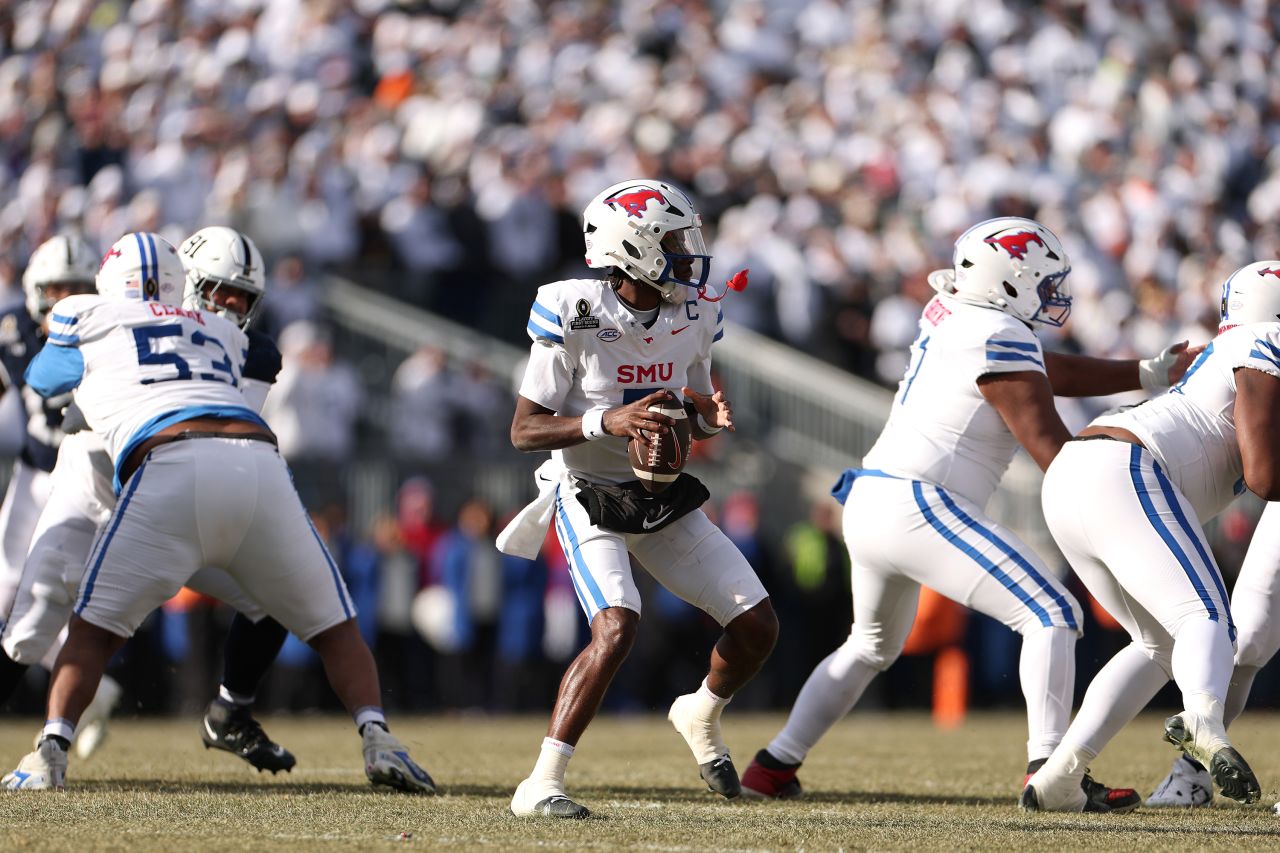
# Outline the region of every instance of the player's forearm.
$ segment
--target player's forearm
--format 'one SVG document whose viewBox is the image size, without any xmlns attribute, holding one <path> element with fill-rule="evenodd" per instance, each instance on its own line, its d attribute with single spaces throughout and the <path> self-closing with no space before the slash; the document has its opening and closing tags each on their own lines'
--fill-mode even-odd
<svg viewBox="0 0 1280 853">
<path fill-rule="evenodd" d="M 1055 396 L 1071 397 L 1102 396 L 1141 389 L 1137 360 L 1121 360 L 1097 358 L 1070 354 L 1045 352 L 1045 367 Z"/>
<path fill-rule="evenodd" d="M 551 414 L 530 414 L 513 423 L 511 431 L 511 440 L 514 447 L 523 452 L 531 452 L 555 450 L 577 445 L 587 441 L 583 431 L 583 418 L 579 416 L 563 416 Z"/>
</svg>

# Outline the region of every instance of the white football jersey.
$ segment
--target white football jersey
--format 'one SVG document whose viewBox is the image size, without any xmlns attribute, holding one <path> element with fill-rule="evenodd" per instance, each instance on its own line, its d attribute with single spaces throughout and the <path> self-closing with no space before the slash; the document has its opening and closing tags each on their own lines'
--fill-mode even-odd
<svg viewBox="0 0 1280 853">
<path fill-rule="evenodd" d="M 901 381 L 886 426 L 863 462 L 863 468 L 881 470 L 893 475 L 934 484 L 985 507 L 1019 446 L 998 412 L 984 399 L 976 380 L 986 374 L 1022 371 L 1046 372 L 1040 343 L 1028 325 L 994 308 L 984 308 L 938 294 L 924 308 L 906 372 Z"/>
<path fill-rule="evenodd" d="M 1094 419 L 1093 425 L 1119 427 L 1132 432 L 1155 457 L 1173 484 L 1191 501 L 1202 523 L 1218 514 L 1245 489 L 1242 460 L 1233 417 L 1236 394 L 1235 369 L 1249 367 L 1280 378 L 1280 323 L 1257 323 L 1235 327 L 1215 337 L 1193 363 L 1179 383 L 1151 401 Z"/>
<path fill-rule="evenodd" d="M 535 345 L 518 394 L 562 416 L 580 416 L 590 410 L 619 407 L 665 388 L 679 396 L 682 385 L 707 394 L 713 393 L 710 377 L 711 345 L 723 336 L 722 312 L 717 304 L 698 301 L 692 289 L 686 302 L 675 304 L 663 301 L 651 329 L 641 324 L 605 281 L 594 279 L 572 279 L 541 286 L 531 310 L 527 330 Z M 627 438 L 609 436 L 552 452 L 573 473 L 594 482 L 619 483 L 635 479 L 626 454 Z"/>
<path fill-rule="evenodd" d="M 75 295 L 60 301 L 52 311 L 48 344 L 26 372 L 29 383 L 43 394 L 76 389 L 76 401 L 91 428 L 101 437 L 117 469 L 134 447 L 166 426 L 199 416 L 230 417 L 266 424 L 248 407 L 240 389 L 249 340 L 235 324 L 215 314 L 152 302 L 122 301 L 95 295 Z"/>
</svg>

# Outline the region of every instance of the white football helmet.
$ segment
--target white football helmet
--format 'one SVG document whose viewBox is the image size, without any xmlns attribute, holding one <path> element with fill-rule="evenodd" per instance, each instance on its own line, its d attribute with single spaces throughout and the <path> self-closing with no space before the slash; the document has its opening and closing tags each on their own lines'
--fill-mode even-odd
<svg viewBox="0 0 1280 853">
<path fill-rule="evenodd" d="M 184 281 L 184 271 L 176 249 L 159 234 L 148 232 L 132 232 L 117 240 L 104 256 L 96 278 L 98 291 L 101 295 L 115 299 L 161 302 L 168 305 L 181 306 Z"/>
<path fill-rule="evenodd" d="M 1032 220 L 1016 217 L 1004 217 L 984 221 L 964 232 L 955 242 L 953 275 L 933 274 L 928 280 L 935 289 L 968 303 L 996 308 L 1027 323 L 1062 326 L 1070 313 L 1071 297 L 1065 280 L 1070 271 L 1069 260 L 1058 238 L 1046 227 Z"/>
<path fill-rule="evenodd" d="M 1219 334 L 1235 326 L 1253 323 L 1280 321 L 1280 259 L 1252 263 L 1233 272 L 1222 285 L 1221 314 Z"/>
<path fill-rule="evenodd" d="M 33 319 L 39 322 L 50 310 L 54 301 L 47 296 L 46 289 L 51 285 L 64 285 L 72 293 L 93 293 L 95 288 L 95 277 L 99 262 L 96 252 L 78 235 L 67 233 L 55 236 L 41 244 L 31 256 L 22 278 L 26 306 Z"/>
<path fill-rule="evenodd" d="M 631 180 L 613 185 L 594 198 L 584 210 L 584 235 L 587 265 L 594 268 L 615 267 L 630 277 L 656 287 L 669 301 L 683 301 L 688 295 L 678 289 L 682 285 L 700 290 L 706 284 L 711 259 L 701 232 L 701 218 L 684 192 L 668 183 L 652 180 Z"/>
<path fill-rule="evenodd" d="M 266 289 L 264 262 L 261 254 L 251 239 L 237 230 L 222 226 L 210 226 L 195 232 L 182 243 L 179 252 L 186 273 L 183 303 L 186 308 L 220 314 L 246 330 L 259 312 Z M 224 288 L 239 290 L 245 295 L 247 307 L 242 312 L 219 303 L 215 296 Z"/>
</svg>

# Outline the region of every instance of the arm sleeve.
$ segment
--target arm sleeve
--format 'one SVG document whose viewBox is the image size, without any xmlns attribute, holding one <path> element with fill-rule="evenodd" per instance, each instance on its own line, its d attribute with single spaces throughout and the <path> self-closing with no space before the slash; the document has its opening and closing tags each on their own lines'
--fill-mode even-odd
<svg viewBox="0 0 1280 853">
<path fill-rule="evenodd" d="M 540 290 L 532 306 L 526 331 L 533 340 L 545 339 L 560 345 L 564 345 L 563 327 L 559 312 L 553 307 L 554 303 L 544 288 Z"/>
<path fill-rule="evenodd" d="M 552 411 L 561 411 L 574 379 L 574 372 L 568 353 L 562 345 L 554 344 L 544 337 L 532 344 L 530 356 L 519 390 L 519 395 Z"/>
<path fill-rule="evenodd" d="M 44 347 L 27 368 L 25 376 L 26 383 L 41 396 L 46 398 L 69 392 L 79 385 L 84 373 L 84 361 L 80 350 L 72 346 L 59 345 Z"/>
<path fill-rule="evenodd" d="M 248 342 L 242 374 L 245 379 L 256 380 L 269 385 L 275 382 L 282 366 L 282 356 L 273 340 L 263 333 L 251 330 L 247 334 Z"/>
</svg>

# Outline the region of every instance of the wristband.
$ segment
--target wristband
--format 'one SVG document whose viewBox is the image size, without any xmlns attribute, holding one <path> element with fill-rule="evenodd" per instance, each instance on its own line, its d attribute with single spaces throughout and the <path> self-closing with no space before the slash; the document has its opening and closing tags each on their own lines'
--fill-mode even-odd
<svg viewBox="0 0 1280 853">
<path fill-rule="evenodd" d="M 589 411 L 582 416 L 582 430 L 583 434 L 588 441 L 594 441 L 606 436 L 607 434 L 604 429 L 603 422 L 604 415 L 607 410 L 602 408 L 596 408 Z"/>
<path fill-rule="evenodd" d="M 698 413 L 697 418 L 697 423 L 699 427 L 704 433 L 709 435 L 718 433 L 724 428 L 720 426 L 710 426 L 703 417 L 701 413 Z"/>
</svg>

